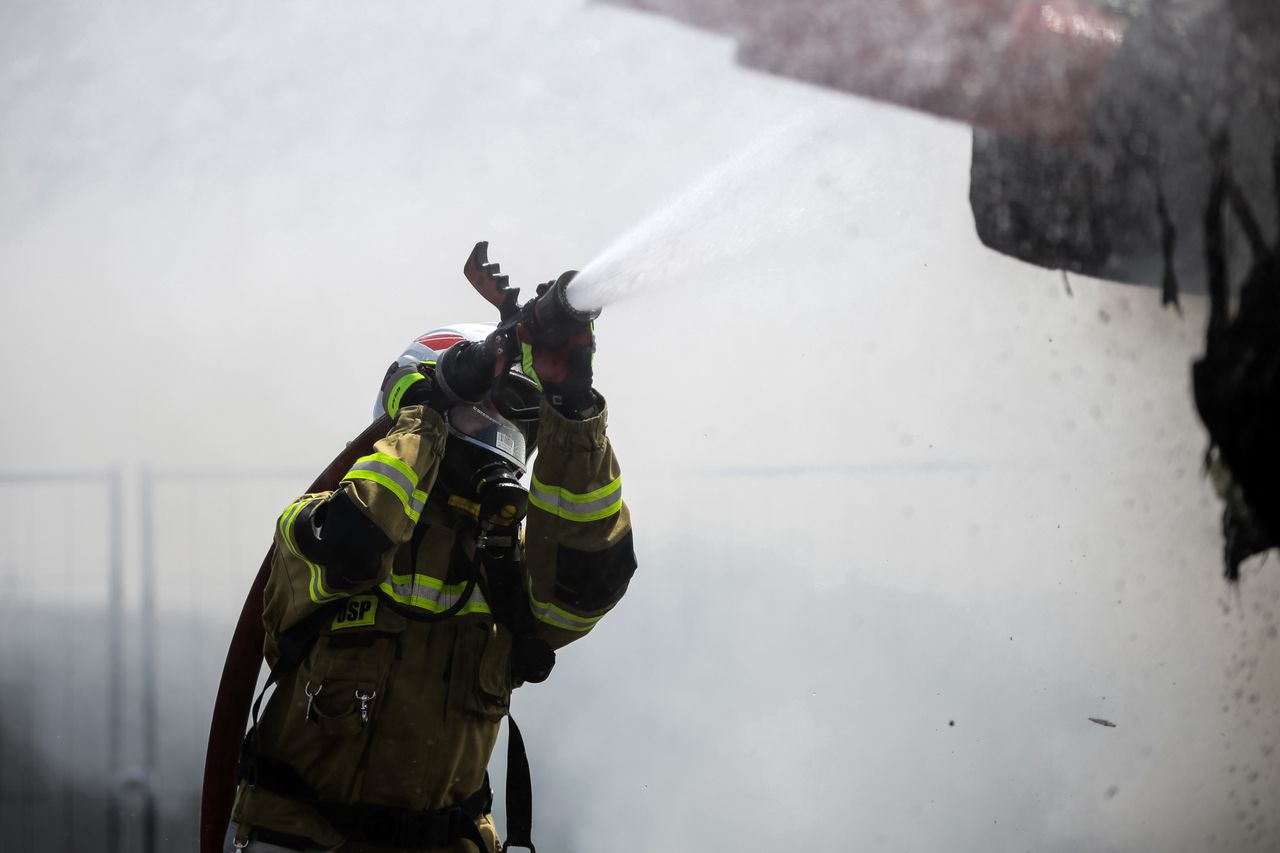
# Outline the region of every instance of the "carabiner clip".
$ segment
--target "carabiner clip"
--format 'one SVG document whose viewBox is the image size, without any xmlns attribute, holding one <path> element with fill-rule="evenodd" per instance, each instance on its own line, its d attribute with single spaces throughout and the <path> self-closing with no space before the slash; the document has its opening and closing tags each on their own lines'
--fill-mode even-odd
<svg viewBox="0 0 1280 853">
<path fill-rule="evenodd" d="M 372 691 L 368 694 L 361 693 L 358 687 L 354 693 L 360 704 L 360 714 L 362 722 L 366 726 L 369 722 L 370 716 L 369 709 L 369 705 L 373 698 L 377 695 L 376 690 Z"/>
<path fill-rule="evenodd" d="M 311 723 L 316 721 L 314 709 L 314 699 L 323 691 L 323 682 L 320 683 L 313 692 L 309 680 L 304 687 L 304 692 L 307 697 L 307 704 L 304 718 L 305 722 Z"/>
</svg>

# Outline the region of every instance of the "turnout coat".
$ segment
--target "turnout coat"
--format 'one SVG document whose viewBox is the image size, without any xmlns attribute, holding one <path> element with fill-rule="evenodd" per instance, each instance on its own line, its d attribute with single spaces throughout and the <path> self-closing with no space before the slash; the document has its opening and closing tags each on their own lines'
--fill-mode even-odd
<svg viewBox="0 0 1280 853">
<path fill-rule="evenodd" d="M 422 812 L 458 805 L 486 787 L 486 767 L 514 687 L 510 666 L 513 632 L 486 597 L 492 586 L 476 556 L 476 505 L 434 489 L 448 434 L 441 415 L 423 405 L 402 409 L 390 433 L 352 467 L 335 491 L 304 495 L 284 510 L 276 526 L 274 559 L 264 597 L 265 658 L 275 668 L 284 634 L 309 619 L 318 634 L 303 660 L 282 675 L 256 730 L 256 753 L 304 783 L 306 796 L 290 785 L 240 782 L 233 813 L 242 840 L 256 827 L 308 839 L 320 847 L 350 851 L 366 849 L 326 818 L 324 803 L 355 804 Z M 518 580 L 527 599 L 526 624 L 553 649 L 585 636 L 622 596 L 636 567 L 618 463 L 606 434 L 607 409 L 584 421 L 569 420 L 543 403 Z M 494 841 L 487 813 L 479 821 L 486 842 Z M 445 849 L 468 851 L 473 845 L 461 839 Z"/>
</svg>

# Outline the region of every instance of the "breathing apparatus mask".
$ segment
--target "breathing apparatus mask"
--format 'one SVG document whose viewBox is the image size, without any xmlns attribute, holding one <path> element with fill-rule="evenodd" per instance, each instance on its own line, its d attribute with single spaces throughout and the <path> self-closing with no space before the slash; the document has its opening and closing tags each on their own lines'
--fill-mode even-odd
<svg viewBox="0 0 1280 853">
<path fill-rule="evenodd" d="M 507 417 L 491 399 L 476 404 L 458 403 L 443 414 L 448 431 L 446 449 L 436 481 L 452 494 L 450 502 L 472 503 L 479 527 L 476 542 L 476 556 L 485 563 L 488 586 L 486 591 L 494 616 L 514 630 L 509 670 L 517 682 L 541 682 L 547 678 L 555 664 L 555 653 L 545 641 L 536 635 L 520 578 L 519 526 L 527 514 L 529 494 L 519 480 L 526 470 L 526 460 L 536 438 L 537 418 L 521 421 Z M 508 413 L 536 411 L 536 406 L 503 406 Z M 537 387 L 528 382 L 531 400 L 536 401 Z M 521 387 L 519 383 L 506 383 L 510 389 Z"/>
<path fill-rule="evenodd" d="M 484 383 L 448 383 L 448 388 L 459 387 L 462 392 L 442 414 L 448 431 L 446 450 L 437 479 L 455 507 L 478 519 L 483 546 L 497 544 L 489 541 L 494 536 L 514 542 L 511 538 L 499 535 L 502 530 L 514 531 L 526 515 L 529 494 L 520 482 L 537 439 L 541 394 L 535 383 L 514 367 L 497 382 L 492 379 L 493 366 L 490 361 Z M 425 364 L 436 366 L 437 376 L 442 376 L 447 354 L 456 355 L 465 347 L 481 344 L 494 332 L 495 324 L 471 323 L 438 328 L 414 339 L 388 371 Z M 384 414 L 381 395 L 375 404 L 374 417 Z"/>
<path fill-rule="evenodd" d="M 484 565 L 487 584 L 485 594 L 495 619 L 511 628 L 513 635 L 510 663 L 511 677 L 517 682 L 538 682 L 546 679 L 555 663 L 555 652 L 539 634 L 522 581 L 519 527 L 527 512 L 530 495 L 520 481 L 536 443 L 542 392 L 523 372 L 518 327 L 523 323 L 535 324 L 544 338 L 559 335 L 566 339 L 598 316 L 599 310 L 581 311 L 568 301 L 567 288 L 575 273 L 563 273 L 556 281 L 539 287 L 537 296 L 521 304 L 518 289 L 509 287 L 497 264 L 488 262 L 486 242 L 476 243 L 464 267 L 464 274 L 475 290 L 499 311 L 499 324 L 458 324 L 433 330 L 415 339 L 397 360 L 395 368 L 432 364 L 440 387 L 458 401 L 442 412 L 448 433 L 433 496 L 447 494 L 449 503 L 477 520 L 475 563 Z M 385 414 L 380 396 L 374 412 L 375 418 Z M 474 574 L 460 604 L 478 581 Z"/>
<path fill-rule="evenodd" d="M 458 403 L 443 413 L 449 436 L 437 480 L 454 498 L 462 501 L 468 510 L 474 509 L 480 528 L 479 548 L 484 549 L 514 544 L 514 532 L 527 514 L 528 492 L 519 479 L 525 472 L 532 437 L 536 439 L 536 421 L 516 422 L 504 416 L 492 401 L 487 400 L 477 403 Z"/>
</svg>

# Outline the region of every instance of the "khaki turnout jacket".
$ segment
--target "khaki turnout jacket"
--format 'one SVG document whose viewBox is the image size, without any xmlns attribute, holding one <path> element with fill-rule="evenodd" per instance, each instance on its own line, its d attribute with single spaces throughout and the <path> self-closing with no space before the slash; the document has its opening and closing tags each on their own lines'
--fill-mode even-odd
<svg viewBox="0 0 1280 853">
<path fill-rule="evenodd" d="M 493 618 L 482 577 L 456 614 L 442 619 L 466 594 L 475 563 L 474 506 L 431 496 L 445 447 L 446 428 L 440 415 L 422 405 L 404 408 L 390 433 L 352 467 L 335 491 L 302 496 L 282 512 L 275 533 L 275 553 L 264 601 L 267 663 L 275 665 L 283 632 L 325 607 L 318 638 L 301 664 L 282 677 L 262 714 L 258 732 L 258 752 L 293 769 L 324 802 L 369 803 L 423 812 L 455 805 L 479 789 L 513 688 L 509 666 L 513 632 Z M 628 510 L 622 500 L 620 470 L 606 433 L 607 411 L 584 421 L 569 421 L 544 403 L 531 479 L 521 578 L 537 634 L 555 649 L 586 635 L 620 599 L 635 568 Z M 241 783 L 232 817 L 240 824 L 308 838 L 324 848 L 358 850 L 308 802 Z M 460 841 L 453 850 L 471 850 L 470 842 Z"/>
</svg>

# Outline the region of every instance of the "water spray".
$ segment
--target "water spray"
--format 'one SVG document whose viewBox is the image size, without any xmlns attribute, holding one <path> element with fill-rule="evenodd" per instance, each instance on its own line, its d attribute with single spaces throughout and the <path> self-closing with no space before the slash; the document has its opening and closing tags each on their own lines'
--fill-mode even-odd
<svg viewBox="0 0 1280 853">
<path fill-rule="evenodd" d="M 477 242 L 464 266 L 464 274 L 475 289 L 500 311 L 499 325 L 482 343 L 449 351 L 437 367 L 446 385 L 463 399 L 478 399 L 487 393 L 498 403 L 520 350 L 516 329 L 522 324 L 538 327 L 540 337 L 553 345 L 574 335 L 600 315 L 602 307 L 635 295 L 655 285 L 671 287 L 698 277 L 705 270 L 723 272 L 725 266 L 749 256 L 772 238 L 801 227 L 815 218 L 807 188 L 813 183 L 802 171 L 818 168 L 820 158 L 811 149 L 811 143 L 826 130 L 826 123 L 813 114 L 802 113 L 772 128 L 617 239 L 581 271 L 566 271 L 553 281 L 538 286 L 536 296 L 522 305 L 518 301 L 519 289 L 510 287 L 498 264 L 488 261 L 488 241 Z M 838 173 L 849 166 L 843 157 L 819 164 Z"/>
<path fill-rule="evenodd" d="M 810 191 L 813 171 L 820 169 L 843 173 L 852 167 L 842 149 L 815 149 L 813 142 L 832 131 L 828 120 L 804 111 L 758 134 L 751 142 L 694 181 L 615 240 L 584 267 L 568 289 L 567 298 L 582 309 L 597 309 L 655 288 L 672 288 L 712 279 L 726 280 L 725 271 L 759 252 L 774 239 L 814 223 L 817 217 Z"/>
</svg>

